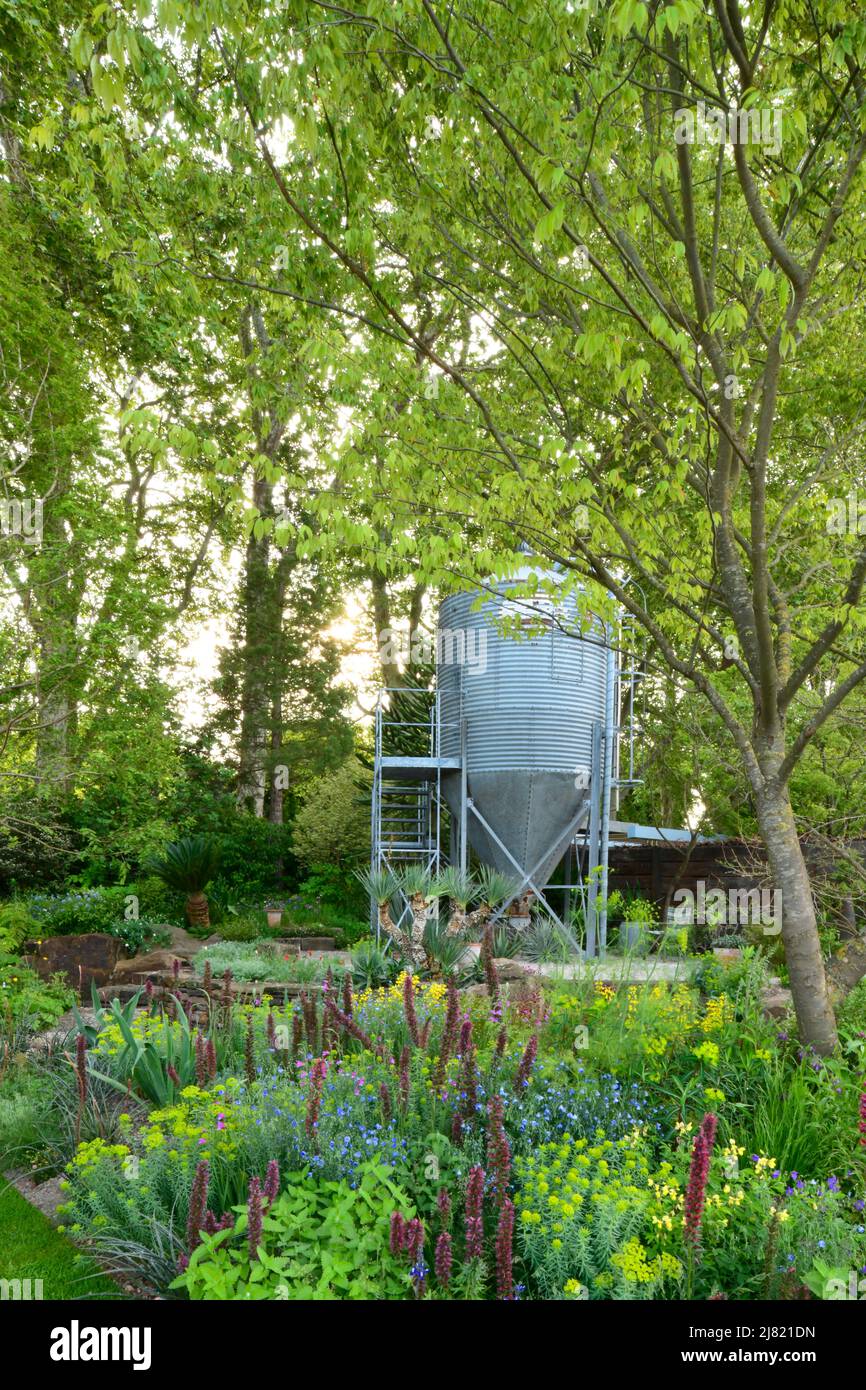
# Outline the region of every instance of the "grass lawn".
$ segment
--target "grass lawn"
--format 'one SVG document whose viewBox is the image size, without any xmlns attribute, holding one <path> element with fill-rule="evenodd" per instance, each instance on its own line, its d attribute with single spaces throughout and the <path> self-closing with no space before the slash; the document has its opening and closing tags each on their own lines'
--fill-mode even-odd
<svg viewBox="0 0 866 1390">
<path fill-rule="evenodd" d="M 93 1261 L 81 1255 L 72 1244 L 52 1227 L 48 1220 L 13 1188 L 8 1186 L 0 1192 L 0 1279 L 42 1280 L 42 1297 L 47 1300 L 115 1298 L 119 1296 L 117 1286 L 102 1273 Z"/>
</svg>

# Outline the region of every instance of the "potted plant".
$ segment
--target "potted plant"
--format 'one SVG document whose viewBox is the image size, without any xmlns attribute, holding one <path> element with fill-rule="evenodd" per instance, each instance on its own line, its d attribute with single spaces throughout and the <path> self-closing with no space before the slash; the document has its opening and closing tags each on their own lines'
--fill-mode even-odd
<svg viewBox="0 0 866 1390">
<path fill-rule="evenodd" d="M 277 903 L 269 900 L 265 905 L 268 926 L 271 928 L 276 928 L 280 926 L 283 913 L 282 907 Z"/>
<path fill-rule="evenodd" d="M 636 896 L 629 903 L 619 927 L 619 941 L 622 951 L 639 955 L 648 952 L 650 932 L 656 927 L 659 917 L 659 909 L 655 903 L 640 896 Z"/>
<path fill-rule="evenodd" d="M 744 943 L 743 937 L 735 933 L 721 933 L 713 939 L 712 951 L 715 958 L 721 963 L 728 966 L 742 960 L 742 950 Z"/>
</svg>

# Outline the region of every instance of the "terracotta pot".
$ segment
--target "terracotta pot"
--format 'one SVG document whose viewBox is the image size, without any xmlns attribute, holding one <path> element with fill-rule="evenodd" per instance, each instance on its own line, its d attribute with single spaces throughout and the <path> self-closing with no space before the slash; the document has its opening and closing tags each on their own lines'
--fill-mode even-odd
<svg viewBox="0 0 866 1390">
<path fill-rule="evenodd" d="M 269 927 L 276 927 L 280 925 L 282 917 L 282 910 L 267 910 L 267 920 Z"/>
<path fill-rule="evenodd" d="M 730 965 L 742 959 L 742 950 L 739 948 L 717 947 L 712 949 L 714 957 L 723 965 Z"/>
</svg>

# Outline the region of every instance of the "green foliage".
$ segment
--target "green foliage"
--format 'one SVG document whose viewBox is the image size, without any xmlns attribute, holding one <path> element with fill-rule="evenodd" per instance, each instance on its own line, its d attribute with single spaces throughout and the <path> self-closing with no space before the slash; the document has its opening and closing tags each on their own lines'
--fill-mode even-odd
<svg viewBox="0 0 866 1390">
<path fill-rule="evenodd" d="M 351 966 L 353 982 L 357 989 L 376 989 L 389 984 L 396 978 L 398 967 L 395 959 L 386 943 L 380 944 L 372 939 L 359 941 L 353 948 Z"/>
<path fill-rule="evenodd" d="M 37 1076 L 23 1068 L 4 1076 L 0 1090 L 0 1161 L 5 1169 L 23 1167 L 28 1154 L 38 1147 L 40 1136 L 40 1124 L 45 1104 L 44 1091 Z"/>
<path fill-rule="evenodd" d="M 16 953 L 24 942 L 35 935 L 37 924 L 26 903 L 19 900 L 0 905 L 0 954 Z"/>
<path fill-rule="evenodd" d="M 193 1252 L 188 1269 L 171 1286 L 185 1291 L 191 1299 L 256 1299 L 323 1300 L 396 1299 L 409 1297 L 410 1283 L 407 1272 L 389 1252 L 389 1224 L 392 1211 L 414 1215 L 412 1204 L 382 1164 L 368 1164 L 360 1170 L 358 1183 L 312 1183 L 304 1173 L 289 1175 L 287 1187 L 264 1215 L 262 1242 L 255 1257 L 251 1257 L 245 1237 L 248 1226 L 247 1213 L 242 1209 L 233 1231 L 209 1237 Z"/>
</svg>

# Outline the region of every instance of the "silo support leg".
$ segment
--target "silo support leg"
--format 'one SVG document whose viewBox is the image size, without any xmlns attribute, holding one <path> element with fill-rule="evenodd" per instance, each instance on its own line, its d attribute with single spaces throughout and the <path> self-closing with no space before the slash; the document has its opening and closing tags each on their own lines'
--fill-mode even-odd
<svg viewBox="0 0 866 1390">
<path fill-rule="evenodd" d="M 590 812 L 588 836 L 588 879 L 586 921 L 586 955 L 591 958 L 596 955 L 596 932 L 598 917 L 598 885 L 600 852 L 600 813 L 602 758 L 602 725 L 597 722 L 593 724 L 590 794 Z"/>
<path fill-rule="evenodd" d="M 555 923 L 565 931 L 565 924 L 547 901 L 541 888 L 533 881 L 540 868 L 549 858 L 565 849 L 586 817 L 589 801 L 588 796 L 581 804 L 580 809 L 554 846 L 549 847 L 528 873 L 517 861 L 471 800 L 467 802 L 468 809 L 478 820 L 486 832 L 499 847 L 520 876 L 519 887 L 510 901 L 512 901 L 528 888 L 532 889 L 538 900 Z M 491 923 L 497 921 L 505 911 L 509 903 L 502 903 L 491 918 Z"/>
</svg>

